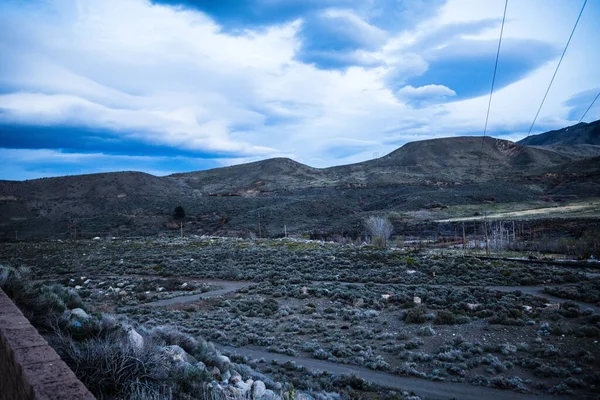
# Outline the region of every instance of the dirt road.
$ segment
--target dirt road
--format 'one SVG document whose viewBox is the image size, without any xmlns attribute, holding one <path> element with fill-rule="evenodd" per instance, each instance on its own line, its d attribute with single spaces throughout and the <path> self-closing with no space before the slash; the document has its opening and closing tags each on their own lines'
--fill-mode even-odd
<svg viewBox="0 0 600 400">
<path fill-rule="evenodd" d="M 236 354 L 269 361 L 274 360 L 281 363 L 288 361 L 292 361 L 311 370 L 327 371 L 335 375 L 350 374 L 357 374 L 366 380 L 382 386 L 400 390 L 411 391 L 424 398 L 432 399 L 491 400 L 537 400 L 547 399 L 558 400 L 562 398 L 557 396 L 533 395 L 523 394 L 508 390 L 502 390 L 471 385 L 467 383 L 436 382 L 423 379 L 399 376 L 383 372 L 374 371 L 366 368 L 301 357 L 293 357 L 264 351 L 252 348 L 236 348 L 222 345 L 221 349 L 230 354 Z"/>
<path fill-rule="evenodd" d="M 221 287 L 221 289 L 193 295 L 186 295 L 165 299 L 155 301 L 143 304 L 141 306 L 154 306 L 152 307 L 164 306 L 199 301 L 197 300 L 219 297 L 252 285 L 253 283 L 249 282 L 235 281 L 207 280 L 208 279 L 195 279 L 195 282 L 202 283 L 206 283 Z"/>
</svg>

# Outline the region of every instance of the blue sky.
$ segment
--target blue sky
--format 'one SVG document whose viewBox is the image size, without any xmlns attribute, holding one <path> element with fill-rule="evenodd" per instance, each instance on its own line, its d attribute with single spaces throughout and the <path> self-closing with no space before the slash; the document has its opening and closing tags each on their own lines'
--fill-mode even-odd
<svg viewBox="0 0 600 400">
<path fill-rule="evenodd" d="M 279 156 L 289 157 L 312 166 L 320 167 L 357 162 L 390 152 L 408 141 L 451 136 L 482 134 L 503 8 L 504 0 L 195 0 L 3 0 L 0 9 L 0 179 L 20 180 L 51 176 L 136 169 L 158 175 L 230 165 Z M 488 134 L 516 141 L 526 134 L 584 0 L 509 0 Z M 596 40 L 600 35 L 600 0 L 589 0 L 579 25 L 533 133 L 575 124 L 600 88 L 600 54 Z M 586 116 L 586 121 L 600 119 L 599 103 Z"/>
</svg>

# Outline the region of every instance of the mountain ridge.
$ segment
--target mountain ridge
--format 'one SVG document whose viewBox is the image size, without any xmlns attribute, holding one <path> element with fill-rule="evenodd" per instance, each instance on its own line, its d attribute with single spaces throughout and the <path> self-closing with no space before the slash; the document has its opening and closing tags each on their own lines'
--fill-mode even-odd
<svg viewBox="0 0 600 400">
<path fill-rule="evenodd" d="M 179 173 L 161 177 L 139 172 L 122 172 L 81 175 L 21 181 L 0 181 L 0 239 L 14 237 L 16 230 L 22 238 L 68 238 L 75 228 L 89 236 L 128 234 L 154 234 L 177 228 L 172 216 L 175 206 L 182 205 L 186 212 L 184 231 L 199 234 L 248 234 L 256 231 L 259 219 L 263 235 L 278 235 L 286 225 L 288 232 L 359 232 L 362 228 L 362 221 L 367 215 L 420 210 L 432 204 L 477 204 L 481 202 L 511 202 L 560 197 L 564 194 L 581 198 L 600 196 L 600 153 L 595 152 L 600 147 L 590 144 L 529 146 L 490 137 L 463 136 L 411 142 L 382 157 L 353 164 L 323 168 L 314 168 L 286 158 L 278 158 L 202 171 Z"/>
</svg>

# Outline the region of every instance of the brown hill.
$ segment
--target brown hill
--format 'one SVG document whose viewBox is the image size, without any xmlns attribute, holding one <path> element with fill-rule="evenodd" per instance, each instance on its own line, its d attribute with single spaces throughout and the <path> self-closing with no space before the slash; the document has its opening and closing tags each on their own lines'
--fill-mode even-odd
<svg viewBox="0 0 600 400">
<path fill-rule="evenodd" d="M 550 195 L 559 196 L 563 193 L 582 198 L 600 195 L 600 185 L 596 184 L 600 170 L 600 158 L 587 157 L 581 152 L 568 152 L 539 147 L 523 146 L 508 141 L 486 137 L 455 137 L 412 142 L 383 157 L 359 163 L 322 169 L 313 168 L 285 158 L 279 158 L 223 168 L 158 177 L 138 172 L 122 172 L 40 179 L 21 182 L 0 181 L 0 238 L 14 237 L 16 230 L 21 237 L 72 237 L 76 230 L 79 235 L 94 236 L 125 234 L 151 234 L 180 228 L 172 219 L 174 207 L 181 204 L 186 210 L 185 229 L 188 233 L 234 234 L 256 232 L 259 220 L 263 235 L 282 235 L 284 224 L 293 233 L 318 231 L 339 232 L 356 232 L 362 230 L 362 221 L 366 215 L 396 211 L 418 210 L 432 204 L 463 204 L 487 201 L 505 202 L 531 200 Z"/>
</svg>

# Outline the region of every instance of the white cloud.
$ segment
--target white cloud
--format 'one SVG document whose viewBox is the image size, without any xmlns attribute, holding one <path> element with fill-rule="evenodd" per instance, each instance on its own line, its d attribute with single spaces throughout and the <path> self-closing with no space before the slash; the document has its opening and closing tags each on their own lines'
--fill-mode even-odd
<svg viewBox="0 0 600 400">
<path fill-rule="evenodd" d="M 244 159 L 221 159 L 224 164 L 276 155 L 289 155 L 309 165 L 323 166 L 369 158 L 376 152 L 382 155 L 406 141 L 482 131 L 488 96 L 452 102 L 455 89 L 435 83 L 414 88 L 405 82 L 427 71 L 429 46 L 440 45 L 431 35 L 488 39 L 497 37 L 497 27 L 487 29 L 485 21 L 501 18 L 503 2 L 449 1 L 439 14 L 399 33 L 384 32 L 344 10 L 328 10 L 325 15 L 331 19 L 346 19 L 360 32 L 367 32 L 369 43 L 388 43 L 379 49 L 359 50 L 350 55 L 376 67 L 351 67 L 345 70 L 322 70 L 294 59 L 301 46 L 297 34 L 303 21 L 233 35 L 222 31 L 214 21 L 197 11 L 152 5 L 144 0 L 48 0 L 37 7 L 7 11 L 0 19 L 0 45 L 10 64 L 0 65 L 0 86 L 17 88 L 0 95 L 0 121 L 34 124 L 74 124 L 113 129 L 145 142 L 196 150 L 239 153 Z M 569 109 L 563 102 L 575 94 L 600 85 L 599 56 L 590 37 L 600 37 L 599 29 L 590 16 L 599 11 L 600 5 L 591 1 L 540 116 L 540 126 L 553 128 L 569 124 Z M 553 61 L 494 94 L 489 130 L 518 131 L 532 119 L 555 65 Z M 543 7 L 540 15 L 527 14 L 532 6 L 519 1 L 509 4 L 505 34 L 508 38 L 548 40 L 555 46 L 563 46 L 579 9 L 569 0 L 560 0 L 556 8 Z M 332 156 L 331 147 L 355 146 L 359 153 L 348 156 Z M 469 22 L 476 33 L 462 33 L 456 27 Z"/>
<path fill-rule="evenodd" d="M 403 99 L 409 102 L 417 101 L 418 102 L 439 102 L 444 100 L 449 97 L 455 96 L 456 92 L 443 85 L 432 85 L 434 84 L 418 87 L 414 87 L 410 85 L 404 87 L 397 91 L 396 94 L 399 98 Z"/>
</svg>

